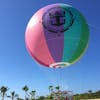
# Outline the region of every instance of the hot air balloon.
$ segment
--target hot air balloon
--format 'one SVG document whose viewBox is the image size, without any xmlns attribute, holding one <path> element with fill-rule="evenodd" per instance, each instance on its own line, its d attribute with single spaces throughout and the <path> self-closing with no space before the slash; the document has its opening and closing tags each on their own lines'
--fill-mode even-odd
<svg viewBox="0 0 100 100">
<path fill-rule="evenodd" d="M 30 54 L 36 61 L 44 66 L 52 68 L 60 68 L 68 66 L 78 61 L 84 53 L 88 45 L 89 35 L 89 30 L 88 25 L 83 15 L 76 9 L 69 5 L 65 4 L 58 3 L 56 4 L 52 4 L 44 7 L 37 11 L 31 18 L 28 23 L 27 28 L 26 26 L 25 39 L 26 46 L 28 50 L 28 51 Z"/>
</svg>

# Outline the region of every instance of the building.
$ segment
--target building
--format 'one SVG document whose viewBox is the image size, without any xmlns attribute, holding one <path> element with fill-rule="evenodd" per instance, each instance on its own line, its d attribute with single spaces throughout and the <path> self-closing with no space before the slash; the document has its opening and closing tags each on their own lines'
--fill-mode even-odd
<svg viewBox="0 0 100 100">
<path fill-rule="evenodd" d="M 73 100 L 73 95 L 72 91 L 56 91 L 58 92 L 53 92 L 53 96 L 54 100 Z"/>
</svg>

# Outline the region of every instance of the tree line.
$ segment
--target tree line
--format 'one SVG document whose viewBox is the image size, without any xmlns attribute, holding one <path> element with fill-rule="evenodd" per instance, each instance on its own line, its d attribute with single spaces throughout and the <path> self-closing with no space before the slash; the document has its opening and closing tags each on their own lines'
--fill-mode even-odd
<svg viewBox="0 0 100 100">
<path fill-rule="evenodd" d="M 76 94 L 74 96 L 74 100 L 78 100 L 85 99 L 83 100 L 91 99 L 95 99 L 99 98 L 100 100 L 100 90 L 93 92 L 92 90 L 88 90 L 86 93 Z"/>
<path fill-rule="evenodd" d="M 50 86 L 48 87 L 49 93 L 48 95 L 42 96 L 37 96 L 36 98 L 36 90 L 34 90 L 34 89 L 30 91 L 28 86 L 26 85 L 22 87 L 22 89 L 24 93 L 24 98 L 23 98 L 18 94 L 14 91 L 11 91 L 9 95 L 8 96 L 7 91 L 9 91 L 9 88 L 6 86 L 1 86 L 0 89 L 0 97 L 1 99 L 0 100 L 5 100 L 5 98 L 10 98 L 12 100 L 53 100 L 54 94 L 52 93 L 56 92 L 54 93 L 59 93 L 60 90 L 61 92 L 61 90 L 60 86 L 57 86 L 53 87 L 55 86 Z M 78 100 L 82 99 L 86 100 L 87 99 L 93 99 L 100 98 L 100 90 L 93 92 L 92 90 L 88 90 L 86 93 L 76 94 L 73 95 L 74 100 Z M 61 99 L 62 100 L 64 100 L 63 96 Z"/>
<path fill-rule="evenodd" d="M 45 99 L 47 100 L 47 99 L 49 100 L 52 99 L 53 97 L 52 97 L 52 94 L 54 90 L 53 86 L 50 86 L 48 88 L 49 89 L 49 95 L 46 95 L 46 96 L 38 96 L 36 97 L 36 90 L 31 90 L 30 92 L 29 87 L 26 85 L 22 87 L 23 92 L 24 91 L 24 94 L 25 95 L 23 99 L 19 94 L 17 94 L 15 91 L 11 91 L 9 95 L 7 93 L 10 89 L 7 86 L 2 86 L 0 87 L 0 97 L 1 99 L 0 100 L 5 100 L 5 98 L 10 98 L 11 100 L 36 100 L 37 99 L 37 100 L 44 100 Z M 58 86 L 55 87 L 55 90 L 58 91 L 60 90 L 60 87 Z M 36 97 L 36 98 L 35 97 Z"/>
<path fill-rule="evenodd" d="M 11 100 L 34 100 L 36 91 L 35 90 L 29 91 L 29 87 L 26 85 L 22 87 L 23 92 L 24 90 L 25 96 L 24 98 L 20 97 L 21 96 L 14 91 L 11 91 L 9 95 L 8 96 L 7 91 L 10 89 L 6 86 L 1 86 L 0 89 L 0 94 L 1 100 L 5 100 L 5 98 L 11 98 Z"/>
</svg>

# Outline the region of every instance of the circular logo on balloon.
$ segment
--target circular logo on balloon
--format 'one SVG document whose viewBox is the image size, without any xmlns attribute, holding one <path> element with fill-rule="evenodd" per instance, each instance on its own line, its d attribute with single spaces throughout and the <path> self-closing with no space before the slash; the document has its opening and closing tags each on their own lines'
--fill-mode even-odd
<svg viewBox="0 0 100 100">
<path fill-rule="evenodd" d="M 69 9 L 57 7 L 53 7 L 53 8 L 48 9 L 44 14 L 42 18 L 42 23 L 45 29 L 46 29 L 50 32 L 59 34 L 64 32 L 65 31 L 66 31 L 73 25 L 74 21 L 73 15 L 71 11 Z"/>
</svg>

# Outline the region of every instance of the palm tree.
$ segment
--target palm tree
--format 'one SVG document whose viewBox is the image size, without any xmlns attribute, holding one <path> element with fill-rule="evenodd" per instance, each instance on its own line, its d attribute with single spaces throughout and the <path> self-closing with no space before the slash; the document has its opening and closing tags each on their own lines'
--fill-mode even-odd
<svg viewBox="0 0 100 100">
<path fill-rule="evenodd" d="M 91 98 L 92 90 L 88 90 L 88 95 L 91 100 Z"/>
<path fill-rule="evenodd" d="M 25 100 L 29 99 L 26 97 L 29 97 L 28 92 L 29 89 L 27 85 L 25 85 L 22 89 L 24 92 L 25 90 Z"/>
<path fill-rule="evenodd" d="M 32 100 L 35 99 L 35 95 L 36 91 L 34 90 L 33 89 L 30 93 L 31 97 Z"/>
<path fill-rule="evenodd" d="M 2 98 L 2 100 L 4 100 L 4 98 L 6 94 L 7 90 L 8 92 L 8 87 L 2 86 L 0 89 L 1 94 Z"/>
<path fill-rule="evenodd" d="M 58 95 L 58 98 L 62 99 L 61 98 L 60 87 L 61 86 L 57 86 L 54 88 L 58 91 L 56 91 Z"/>
<path fill-rule="evenodd" d="M 60 88 L 61 87 L 57 86 L 54 88 L 58 91 L 56 92 L 59 92 Z"/>
<path fill-rule="evenodd" d="M 12 99 L 10 100 L 14 100 L 15 97 L 18 97 L 17 93 L 16 95 L 15 92 L 16 91 L 11 92 L 11 96 L 6 96 Z"/>
<path fill-rule="evenodd" d="M 92 91 L 93 90 L 88 90 L 88 94 L 89 92 L 91 95 Z"/>
<path fill-rule="evenodd" d="M 49 87 L 50 96 L 49 99 L 53 99 L 53 86 L 51 84 Z"/>
<path fill-rule="evenodd" d="M 52 87 L 50 84 L 49 89 L 50 94 L 52 94 L 53 90 L 53 85 Z"/>
</svg>

